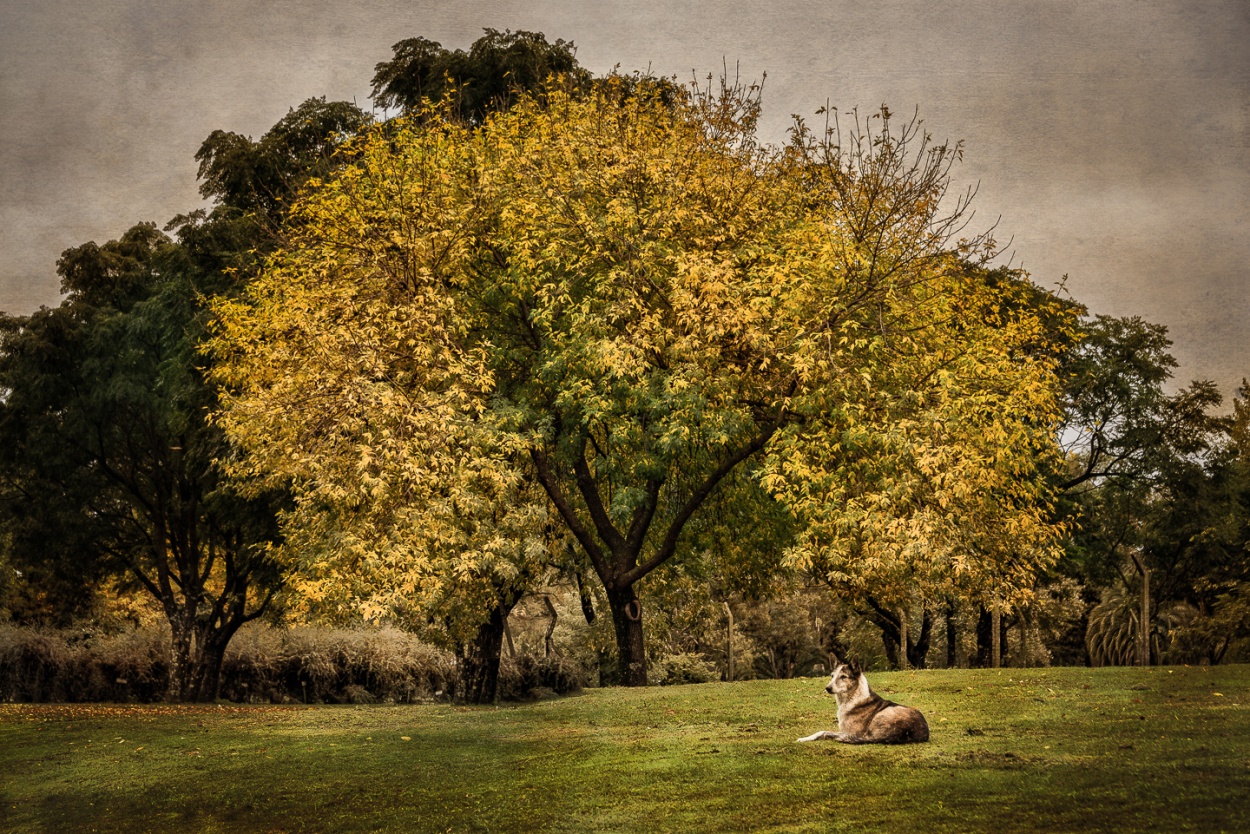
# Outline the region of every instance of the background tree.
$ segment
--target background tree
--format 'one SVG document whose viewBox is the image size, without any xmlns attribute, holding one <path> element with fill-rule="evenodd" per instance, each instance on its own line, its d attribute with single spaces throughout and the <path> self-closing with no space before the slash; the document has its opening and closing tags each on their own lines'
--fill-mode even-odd
<svg viewBox="0 0 1250 834">
<path fill-rule="evenodd" d="M 1204 549 L 1195 546 L 1215 504 L 1212 466 L 1217 466 L 1227 421 L 1213 413 L 1222 400 L 1213 383 L 1198 381 L 1172 395 L 1163 390 L 1175 366 L 1165 328 L 1138 319 L 1097 316 L 1084 323 L 1080 342 L 1067 361 L 1068 385 L 1061 438 L 1069 461 L 1069 473 L 1060 485 L 1077 512 L 1079 528 L 1063 569 L 1089 585 L 1105 587 L 1104 604 L 1093 610 L 1089 636 L 1097 659 L 1131 659 L 1143 666 L 1151 662 L 1157 612 L 1188 598 Z M 1128 610 L 1133 626 L 1131 649 L 1111 650 Z M 1127 610 L 1125 598 L 1114 591 L 1117 583 L 1124 592 L 1136 591 L 1136 605 Z"/>
<path fill-rule="evenodd" d="M 261 253 L 271 246 L 291 198 L 307 179 L 340 164 L 334 153 L 343 139 L 371 120 L 351 104 L 310 99 L 284 117 L 258 141 L 216 130 L 198 151 L 202 192 L 215 206 L 175 218 L 167 228 L 177 230 L 177 242 L 144 223 L 101 247 L 91 243 L 66 251 L 58 265 L 66 298 L 58 308 L 3 320 L 0 365 L 3 504 L 8 558 L 32 581 L 56 595 L 48 607 L 66 617 L 78 609 L 65 601 L 90 599 L 78 591 L 120 574 L 160 603 L 171 628 L 172 648 L 168 699 L 215 699 L 221 659 L 228 642 L 242 624 L 267 610 L 278 586 L 277 568 L 266 552 L 276 535 L 277 492 L 261 490 L 246 498 L 226 482 L 215 462 L 232 456 L 222 432 L 205 421 L 216 405 L 216 389 L 203 378 L 204 358 L 196 349 L 205 332 L 206 298 L 236 291 Z"/>
<path fill-rule="evenodd" d="M 172 633 L 169 700 L 199 701 L 215 699 L 224 649 L 238 627 L 266 611 L 278 578 L 266 550 L 276 533 L 271 495 L 244 500 L 225 482 L 214 461 L 228 452 L 223 435 L 203 419 L 216 400 L 193 360 L 204 311 L 195 304 L 194 273 L 180 248 L 150 225 L 138 225 L 117 241 L 68 250 L 59 263 L 66 298 L 58 308 L 0 321 L 0 386 L 7 392 L 0 409 L 2 507 L 12 562 L 39 571 L 63 572 L 85 583 L 117 573 L 159 602 Z"/>
<path fill-rule="evenodd" d="M 791 463 L 823 474 L 794 499 L 805 522 L 792 562 L 832 586 L 880 628 L 889 662 L 924 666 L 936 613 L 953 602 L 986 606 L 1020 604 L 1029 598 L 1035 577 L 1057 559 L 1060 528 L 1054 521 L 1054 490 L 1047 482 L 1061 462 L 1051 433 L 1058 416 L 1058 383 L 1053 371 L 1063 348 L 1062 333 L 1048 320 L 1065 321 L 1060 302 L 1034 287 L 1023 274 L 1002 270 L 990 272 L 965 263 L 956 273 L 962 279 L 924 303 L 926 349 L 910 349 L 907 361 L 890 366 L 898 376 L 874 391 L 876 407 L 889 411 L 891 431 L 871 433 L 853 424 L 821 426 L 829 440 L 803 447 L 803 457 Z M 848 444 L 872 442 L 870 449 L 847 449 Z M 942 322 L 953 323 L 956 332 L 944 331 Z"/>
<path fill-rule="evenodd" d="M 364 129 L 373 119 L 350 102 L 327 102 L 323 97 L 308 99 L 285 115 L 257 141 L 233 132 L 215 130 L 204 141 L 194 157 L 199 163 L 200 194 L 213 202 L 212 211 L 197 210 L 173 219 L 166 230 L 178 229 L 178 236 L 205 272 L 236 279 L 216 290 L 237 289 L 237 284 L 254 270 L 257 256 L 279 242 L 278 232 L 295 195 L 311 178 L 325 176 L 344 161 L 340 155 L 343 141 Z"/>
<path fill-rule="evenodd" d="M 577 64 L 574 44 L 558 39 L 550 45 L 543 33 L 524 31 L 498 31 L 487 27 L 484 35 L 472 44 L 468 51 L 447 49 L 423 36 L 407 39 L 394 44 L 392 60 L 376 64 L 371 98 L 381 107 L 416 114 L 423 112 L 426 103 L 437 103 L 449 98 L 455 102 L 457 115 L 472 124 L 481 124 L 490 112 L 507 108 L 521 95 L 540 91 L 550 75 L 556 75 L 586 83 L 591 76 Z"/>
</svg>

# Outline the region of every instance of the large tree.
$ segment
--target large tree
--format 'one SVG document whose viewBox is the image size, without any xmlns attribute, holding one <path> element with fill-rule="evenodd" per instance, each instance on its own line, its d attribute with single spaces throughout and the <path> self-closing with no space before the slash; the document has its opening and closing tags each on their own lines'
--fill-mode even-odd
<svg viewBox="0 0 1250 834">
<path fill-rule="evenodd" d="M 135 226 L 118 240 L 66 250 L 58 264 L 65 298 L 57 308 L 0 320 L 0 501 L 7 558 L 51 588 L 65 588 L 56 603 L 68 614 L 72 591 L 117 575 L 156 598 L 170 624 L 172 641 L 169 699 L 195 701 L 215 698 L 223 652 L 238 627 L 266 611 L 278 586 L 278 570 L 268 551 L 275 539 L 281 490 L 257 490 L 245 497 L 225 479 L 219 463 L 233 454 L 220 429 L 206 419 L 216 407 L 216 388 L 204 378 L 205 357 L 199 350 L 209 298 L 235 292 L 262 253 L 272 247 L 292 196 L 307 179 L 342 163 L 334 154 L 343 139 L 370 121 L 352 104 L 312 98 L 290 112 L 259 140 L 215 130 L 198 151 L 202 192 L 214 207 L 175 218 L 176 241 L 146 223 Z"/>
<path fill-rule="evenodd" d="M 958 149 L 932 145 L 913 123 L 891 133 L 888 110 L 843 148 L 836 133 L 814 134 L 801 125 L 784 151 L 757 143 L 758 90 L 723 86 L 673 98 L 671 86 L 618 82 L 553 88 L 473 127 L 437 106 L 380 132 L 355 148 L 358 162 L 307 195 L 294 211 L 288 239 L 242 302 L 219 306 L 218 371 L 232 392 L 223 425 L 250 452 L 254 472 L 293 478 L 306 505 L 328 514 L 382 497 L 394 507 L 431 499 L 456 484 L 456 467 L 484 467 L 542 487 L 546 520 L 575 541 L 606 593 L 616 633 L 622 683 L 647 682 L 640 583 L 686 548 L 692 521 L 733 475 L 750 465 L 762 484 L 811 530 L 801 552 L 814 554 L 870 534 L 883 554 L 909 524 L 951 527 L 962 511 L 1001 505 L 1028 547 L 1043 539 L 1030 455 L 1051 430 L 1052 366 L 1018 348 L 1037 327 L 1026 313 L 995 327 L 1002 301 L 966 263 L 984 241 L 957 244 L 963 202 L 943 215 L 948 168 Z M 456 512 L 431 516 L 424 531 L 388 518 L 351 528 L 381 560 L 395 555 L 395 540 L 412 541 L 413 565 L 429 565 L 431 542 L 460 517 Z M 477 560 L 453 555 L 447 570 L 472 573 Z"/>
</svg>

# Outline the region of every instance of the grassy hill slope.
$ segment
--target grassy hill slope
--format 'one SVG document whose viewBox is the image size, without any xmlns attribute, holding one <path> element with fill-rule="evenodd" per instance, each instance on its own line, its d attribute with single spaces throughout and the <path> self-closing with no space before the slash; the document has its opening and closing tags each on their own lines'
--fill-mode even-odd
<svg viewBox="0 0 1250 834">
<path fill-rule="evenodd" d="M 1021 832 L 1026 831 L 1250 831 L 1250 665 L 1212 668 L 943 670 L 871 675 L 874 690 L 925 712 L 933 734 L 929 744 L 898 747 L 796 744 L 797 736 L 836 727 L 834 700 L 823 692 L 824 680 L 761 681 L 638 690 L 606 689 L 558 700 L 494 708 L 445 705 L 344 707 L 57 705 L 0 705 L 0 830 L 136 832 L 687 831 Z"/>
</svg>

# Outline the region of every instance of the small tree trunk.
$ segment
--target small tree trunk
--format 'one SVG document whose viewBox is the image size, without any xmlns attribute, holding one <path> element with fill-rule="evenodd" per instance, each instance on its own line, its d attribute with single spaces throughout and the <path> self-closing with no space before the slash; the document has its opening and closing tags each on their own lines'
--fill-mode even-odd
<svg viewBox="0 0 1250 834">
<path fill-rule="evenodd" d="M 543 597 L 550 619 L 545 635 L 544 642 L 545 657 L 550 657 L 554 652 L 553 634 L 558 620 L 558 613 L 549 596 Z"/>
<path fill-rule="evenodd" d="M 900 635 L 900 622 L 897 614 L 886 607 L 872 597 L 866 599 L 869 610 L 863 613 L 881 630 L 883 647 L 887 657 L 888 665 L 892 668 L 901 668 L 899 659 Z M 904 647 L 903 654 L 907 653 Z"/>
<path fill-rule="evenodd" d="M 979 606 L 976 627 L 977 646 L 975 664 L 976 668 L 988 668 L 992 663 L 993 621 L 989 609 L 983 606 Z"/>
<path fill-rule="evenodd" d="M 885 652 L 888 666 L 894 668 L 898 668 L 900 664 L 898 650 L 897 629 L 882 628 L 882 632 L 883 648 Z"/>
<path fill-rule="evenodd" d="M 503 634 L 508 650 L 509 656 L 515 658 L 517 653 L 510 628 L 507 618 L 504 621 Z"/>
<path fill-rule="evenodd" d="M 921 669 L 927 668 L 927 660 L 932 634 L 932 629 L 934 620 L 932 611 L 927 606 L 923 606 L 920 628 L 914 643 L 909 642 L 907 650 L 910 668 Z"/>
<path fill-rule="evenodd" d="M 626 686 L 647 686 L 647 674 L 641 604 L 632 587 L 628 586 L 622 589 L 609 589 L 607 594 L 618 646 L 618 668 L 619 684 Z"/>
<path fill-rule="evenodd" d="M 588 625 L 593 625 L 596 619 L 596 613 L 594 609 L 593 600 L 590 590 L 584 585 L 580 570 L 574 573 L 578 590 L 580 606 L 585 620 Z"/>
<path fill-rule="evenodd" d="M 734 677 L 733 650 L 733 616 L 731 608 L 728 602 L 724 602 L 724 606 L 727 614 L 728 621 L 727 634 L 727 681 L 733 681 Z M 774 657 L 774 674 L 776 674 L 776 666 Z"/>
</svg>

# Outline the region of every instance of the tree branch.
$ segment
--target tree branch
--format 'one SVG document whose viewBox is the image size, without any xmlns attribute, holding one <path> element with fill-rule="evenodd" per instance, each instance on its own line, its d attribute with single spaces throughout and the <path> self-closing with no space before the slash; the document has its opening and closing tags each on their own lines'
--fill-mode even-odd
<svg viewBox="0 0 1250 834">
<path fill-rule="evenodd" d="M 622 584 L 631 586 L 674 555 L 681 531 L 692 515 L 703 503 L 723 478 L 739 464 L 759 451 L 775 433 L 781 424 L 780 416 L 768 428 L 749 443 L 733 454 L 711 473 L 701 486 L 693 492 L 669 525 L 667 533 L 656 554 L 644 564 L 635 567 L 621 577 Z"/>
<path fill-rule="evenodd" d="M 665 478 L 649 480 L 646 501 L 636 509 L 627 534 L 625 542 L 626 549 L 634 553 L 638 553 L 658 507 L 658 496 Z"/>
<path fill-rule="evenodd" d="M 577 487 L 584 499 L 592 521 L 600 537 L 608 546 L 614 556 L 623 552 L 625 541 L 613 524 L 604 506 L 596 483 L 585 458 L 585 449 L 588 438 L 583 434 L 580 448 L 574 458 L 574 470 Z"/>
<path fill-rule="evenodd" d="M 540 483 L 591 561 L 594 569 L 607 586 L 610 574 L 602 550 L 582 523 L 565 497 L 549 467 L 545 454 L 540 449 L 531 448 L 531 455 Z"/>
</svg>

